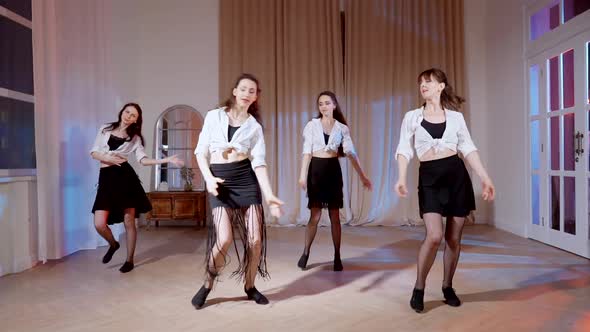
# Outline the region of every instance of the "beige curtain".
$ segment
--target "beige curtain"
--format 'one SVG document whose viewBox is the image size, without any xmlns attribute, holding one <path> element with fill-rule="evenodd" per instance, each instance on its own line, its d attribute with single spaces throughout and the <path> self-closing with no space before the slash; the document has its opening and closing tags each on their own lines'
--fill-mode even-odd
<svg viewBox="0 0 590 332">
<path fill-rule="evenodd" d="M 309 211 L 305 208 L 307 201 L 304 193 L 297 186 L 301 159 L 303 126 L 317 113 L 316 100 L 317 94 L 323 90 L 332 90 L 339 95 L 343 95 L 341 31 L 339 1 L 335 0 L 275 0 L 244 1 L 240 0 L 221 0 L 220 89 L 222 96 L 229 96 L 236 77 L 242 72 L 251 72 L 259 78 L 263 92 L 260 98 L 267 150 L 268 169 L 276 194 L 286 202 L 284 218 L 268 222 L 283 225 L 307 222 Z"/>
<path fill-rule="evenodd" d="M 410 164 L 409 181 L 410 194 L 408 198 L 400 200 L 392 190 L 397 177 L 397 164 L 394 154 L 399 138 L 399 130 L 404 113 L 421 105 L 417 83 L 417 76 L 421 71 L 433 67 L 441 68 L 446 72 L 451 83 L 459 94 L 463 93 L 464 58 L 463 17 L 463 0 L 349 0 L 345 2 L 346 24 L 346 78 L 347 114 L 361 160 L 367 169 L 375 185 L 372 194 L 364 191 L 357 177 L 351 177 L 351 204 L 353 212 L 358 216 L 351 224 L 364 223 L 394 225 L 413 223 L 419 220 L 416 185 L 417 159 Z"/>
<path fill-rule="evenodd" d="M 117 112 L 122 105 L 121 98 L 113 89 L 111 47 L 112 31 L 107 19 L 111 9 L 109 1 L 75 0 L 32 0 L 35 103 L 35 132 L 38 176 L 37 180 L 39 231 L 38 236 L 39 260 L 58 259 L 82 249 L 91 249 L 107 244 L 95 231 L 91 211 L 96 193 L 96 187 L 99 171 L 98 163 L 90 157 L 89 153 L 99 126 L 116 118 Z M 120 224 L 112 229 L 116 238 L 124 229 Z"/>
<path fill-rule="evenodd" d="M 287 203 L 285 216 L 275 223 L 286 225 L 307 222 L 306 196 L 296 186 L 301 161 L 302 127 L 317 113 L 316 96 L 322 90 L 332 90 L 337 94 L 348 121 L 361 163 L 373 181 L 374 192 L 366 192 L 346 158 L 341 161 L 345 183 L 345 206 L 342 221 L 354 225 L 399 225 L 418 221 L 417 193 L 413 189 L 409 199 L 399 201 L 392 189 L 398 173 L 393 153 L 398 142 L 401 120 L 405 112 L 420 105 L 416 76 L 424 69 L 438 67 L 444 70 L 458 93 L 463 93 L 464 48 L 463 43 L 463 0 L 457 0 L 302 0 L 259 0 L 253 1 L 221 0 L 221 32 L 220 91 L 228 95 L 239 72 L 252 72 L 259 77 L 263 91 L 261 100 L 267 145 L 267 160 L 275 192 Z M 416 160 L 410 166 L 410 188 L 416 188 Z M 345 22 L 341 22 L 340 3 L 344 4 Z"/>
</svg>

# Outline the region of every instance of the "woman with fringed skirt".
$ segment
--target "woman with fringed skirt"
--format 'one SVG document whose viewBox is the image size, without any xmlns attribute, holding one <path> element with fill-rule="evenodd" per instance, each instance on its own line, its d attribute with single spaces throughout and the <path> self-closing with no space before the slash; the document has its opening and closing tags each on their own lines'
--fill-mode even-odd
<svg viewBox="0 0 590 332">
<path fill-rule="evenodd" d="M 265 278 L 269 277 L 266 261 L 266 238 L 264 213 L 262 204 L 263 196 L 270 208 L 271 216 L 280 217 L 282 201 L 273 194 L 268 177 L 265 159 L 265 142 L 259 116 L 258 99 L 260 91 L 259 81 L 251 74 L 242 74 L 237 80 L 232 91 L 232 96 L 226 101 L 224 106 L 207 113 L 195 152 L 198 164 L 204 178 L 209 196 L 209 203 L 212 210 L 212 219 L 208 226 L 208 233 L 205 282 L 192 299 L 193 306 L 198 310 L 203 307 L 216 279 L 224 266 L 228 264 L 228 251 L 233 245 L 238 261 L 238 268 L 231 274 L 244 281 L 244 290 L 248 299 L 260 304 L 269 304 L 268 299 L 256 289 L 254 282 L 257 274 Z M 235 238 L 241 240 L 243 251 L 241 256 Z"/>
</svg>

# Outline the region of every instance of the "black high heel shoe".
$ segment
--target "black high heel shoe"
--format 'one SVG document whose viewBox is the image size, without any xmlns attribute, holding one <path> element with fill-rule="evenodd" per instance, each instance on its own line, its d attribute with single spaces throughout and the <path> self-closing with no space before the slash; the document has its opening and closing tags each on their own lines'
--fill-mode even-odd
<svg viewBox="0 0 590 332">
<path fill-rule="evenodd" d="M 310 255 L 302 254 L 297 264 L 297 266 L 303 270 L 307 269 L 306 268 L 307 263 L 309 256 Z"/>
<path fill-rule="evenodd" d="M 201 309 L 206 301 L 207 297 L 211 290 L 210 288 L 206 288 L 205 286 L 202 286 L 199 290 L 193 297 L 191 301 L 192 305 L 197 309 Z"/>
<path fill-rule="evenodd" d="M 451 287 L 443 287 L 442 290 L 445 299 L 444 303 L 445 303 L 450 306 L 457 307 L 461 305 L 461 301 L 460 300 L 457 296 L 454 289 Z"/>
<path fill-rule="evenodd" d="M 249 289 L 244 289 L 246 293 L 249 300 L 253 300 L 258 304 L 265 305 L 269 303 L 269 300 L 254 287 L 253 287 Z"/>
<path fill-rule="evenodd" d="M 417 313 L 421 313 L 424 309 L 424 290 L 422 290 L 414 288 L 410 302 L 410 304 L 411 308 L 415 310 Z"/>
</svg>

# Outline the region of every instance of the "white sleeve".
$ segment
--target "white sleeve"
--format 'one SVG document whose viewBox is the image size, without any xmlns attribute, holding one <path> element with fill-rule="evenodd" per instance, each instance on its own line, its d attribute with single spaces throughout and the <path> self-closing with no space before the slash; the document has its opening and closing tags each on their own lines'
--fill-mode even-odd
<svg viewBox="0 0 590 332">
<path fill-rule="evenodd" d="M 197 145 L 194 151 L 195 155 L 201 154 L 205 154 L 209 151 L 210 141 L 210 137 L 212 128 L 212 113 L 210 110 L 205 117 L 204 122 L 198 141 Z"/>
<path fill-rule="evenodd" d="M 250 153 L 252 157 L 252 168 L 260 167 L 261 166 L 266 166 L 265 157 L 265 143 L 263 131 L 261 126 L 258 126 L 255 134 L 252 139 L 253 141 L 252 148 Z"/>
<path fill-rule="evenodd" d="M 303 133 L 303 154 L 311 154 L 312 152 L 313 132 L 313 126 L 312 121 L 309 121 L 304 128 Z"/>
<path fill-rule="evenodd" d="M 395 154 L 395 159 L 398 160 L 398 155 L 402 155 L 409 161 L 411 160 L 414 154 L 413 149 L 411 145 L 412 138 L 414 135 L 414 131 L 412 130 L 411 119 L 411 111 L 405 114 L 400 130 L 400 137 L 398 145 Z"/>
<path fill-rule="evenodd" d="M 459 120 L 459 128 L 457 133 L 458 139 L 457 150 L 461 152 L 464 157 L 470 153 L 477 150 L 477 149 L 471 138 L 470 134 L 463 116 L 461 113 L 457 113 Z"/>
<path fill-rule="evenodd" d="M 342 143 L 343 149 L 345 154 L 350 155 L 356 155 L 356 152 L 350 135 L 350 131 L 348 127 L 347 126 L 343 126 L 342 131 L 343 138 L 342 139 Z"/>
<path fill-rule="evenodd" d="M 91 147 L 90 154 L 91 154 L 94 152 L 101 152 L 101 144 L 102 138 L 104 134 L 103 133 L 104 128 L 106 128 L 106 125 L 102 125 L 99 129 L 98 133 L 97 133 L 92 149 Z"/>
<path fill-rule="evenodd" d="M 136 158 L 136 159 L 139 163 L 142 159 L 147 157 L 144 146 L 141 141 L 141 139 L 137 134 L 134 138 L 134 150 Z"/>
</svg>

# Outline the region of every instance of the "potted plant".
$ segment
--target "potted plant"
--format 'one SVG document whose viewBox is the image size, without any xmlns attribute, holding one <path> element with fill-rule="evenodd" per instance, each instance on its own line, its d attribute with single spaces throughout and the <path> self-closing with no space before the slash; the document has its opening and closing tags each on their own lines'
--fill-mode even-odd
<svg viewBox="0 0 590 332">
<path fill-rule="evenodd" d="M 185 166 L 183 166 L 180 171 L 181 176 L 184 181 L 185 181 L 184 188 L 185 191 L 192 191 L 193 187 L 193 183 L 192 183 L 194 175 L 194 173 L 192 169 L 188 168 Z"/>
</svg>

